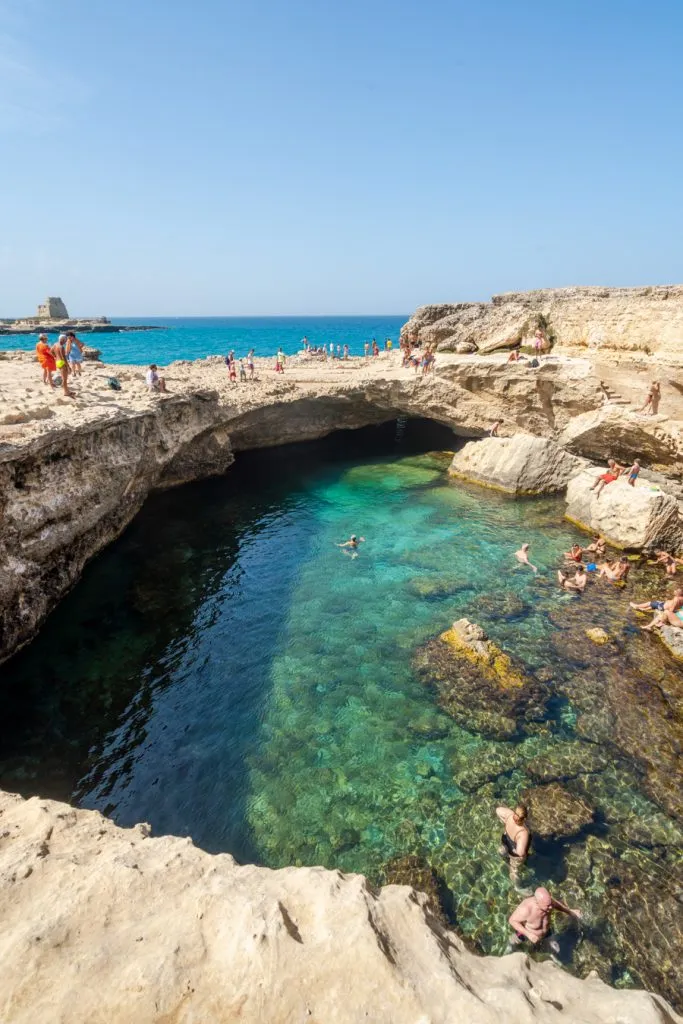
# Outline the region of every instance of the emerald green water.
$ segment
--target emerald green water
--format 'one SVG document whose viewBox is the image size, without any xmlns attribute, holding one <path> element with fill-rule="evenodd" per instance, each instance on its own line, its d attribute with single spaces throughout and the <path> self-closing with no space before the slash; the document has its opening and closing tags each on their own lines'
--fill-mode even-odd
<svg viewBox="0 0 683 1024">
<path fill-rule="evenodd" d="M 395 876 L 396 860 L 417 857 L 436 874 L 451 921 L 484 952 L 504 953 L 510 912 L 527 889 L 541 883 L 586 912 L 586 923 L 563 931 L 561 960 L 582 974 L 592 967 L 617 985 L 653 981 L 640 962 L 648 941 L 608 912 L 618 887 L 630 900 L 656 882 L 668 900 L 680 893 L 681 831 L 648 784 L 637 756 L 584 725 L 603 714 L 601 687 L 573 692 L 577 679 L 601 680 L 602 664 L 616 668 L 613 653 L 600 655 L 583 637 L 584 625 L 619 624 L 622 649 L 635 652 L 627 668 L 638 685 L 648 676 L 638 660 L 644 642 L 625 611 L 629 596 L 608 587 L 576 599 L 558 590 L 553 574 L 578 533 L 563 521 L 561 500 L 517 501 L 448 481 L 446 455 L 419 451 L 448 444 L 447 435 L 429 435 L 424 425 L 408 424 L 406 436 L 392 426 L 311 445 L 246 456 L 224 478 L 153 497 L 121 540 L 89 567 L 81 583 L 50 619 L 40 637 L 3 671 L 0 786 L 72 799 L 83 806 L 99 808 L 124 825 L 147 819 L 156 833 L 190 834 L 201 847 L 272 865 L 317 864 L 366 873 L 375 884 Z M 463 615 L 476 622 L 548 691 L 544 714 L 506 737 L 485 736 L 443 711 L 437 689 L 416 668 L 416 657 L 425 644 Z M 552 779 L 595 809 L 595 821 L 570 837 L 538 843 L 515 888 L 497 851 L 501 830 L 493 809 Z M 517 565 L 513 553 L 526 539 L 539 576 Z M 367 538 L 354 559 L 335 546 L 353 533 Z M 680 933 L 672 924 L 663 945 L 676 958 Z M 633 841 L 632 822 L 658 841 Z M 658 651 L 654 668 L 673 671 Z M 659 987 L 671 998 L 665 968 Z"/>
</svg>

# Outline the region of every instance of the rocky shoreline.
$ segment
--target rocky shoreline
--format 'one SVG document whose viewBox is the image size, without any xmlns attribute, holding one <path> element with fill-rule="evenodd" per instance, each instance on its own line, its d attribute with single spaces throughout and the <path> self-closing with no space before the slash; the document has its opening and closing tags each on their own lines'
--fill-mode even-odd
<svg viewBox="0 0 683 1024">
<path fill-rule="evenodd" d="M 57 321 L 36 321 L 30 325 L 20 322 L 0 322 L 0 336 L 22 336 L 37 335 L 41 333 L 50 334 L 57 334 L 72 330 L 78 333 L 114 333 L 161 330 L 168 330 L 168 327 L 161 325 L 118 325 L 98 320 L 78 319 L 69 319 Z"/>
<path fill-rule="evenodd" d="M 325 436 L 333 430 L 371 425 L 406 415 L 429 418 L 450 426 L 458 439 L 484 438 L 494 420 L 502 420 L 504 437 L 469 441 L 453 457 L 452 475 L 519 495 L 568 491 L 567 516 L 627 550 L 682 543 L 679 477 L 683 465 L 682 404 L 676 387 L 665 387 L 666 416 L 641 417 L 606 389 L 605 367 L 583 353 L 556 357 L 537 368 L 507 362 L 494 345 L 489 355 L 441 353 L 434 374 L 424 379 L 400 365 L 400 355 L 328 365 L 291 359 L 281 380 L 264 360 L 254 385 L 230 385 L 221 358 L 172 363 L 165 372 L 169 395 L 149 395 L 142 368 L 88 364 L 71 400 L 40 385 L 36 363 L 27 353 L 0 353 L 0 661 L 29 641 L 58 601 L 76 583 L 87 561 L 119 535 L 153 490 L 224 472 L 242 451 Z M 537 964 L 518 953 L 501 959 L 475 957 L 437 919 L 422 894 L 392 885 L 374 894 L 362 878 L 316 868 L 265 869 L 238 866 L 231 857 L 205 855 L 185 839 L 148 839 L 144 827 L 124 831 L 97 814 L 34 798 L 28 801 L 0 792 L 0 868 L 6 912 L 3 932 L 0 1005 L 7 1022 L 92 1021 L 101 1010 L 103 991 L 111 1023 L 135 1020 L 319 1020 L 448 1021 L 459 1015 L 475 1024 L 498 1020 L 502 1011 L 510 1021 L 680 1021 L 661 998 L 637 991 L 617 992 L 595 979 L 577 980 L 549 963 Z M 483 724 L 502 741 L 534 716 L 547 694 L 538 680 L 525 681 L 495 650 L 487 652 L 487 674 L 472 668 L 469 684 Z M 457 631 L 436 639 L 420 653 L 418 670 L 440 680 L 442 706 L 454 717 L 472 712 L 451 685 L 452 659 L 463 647 Z M 498 298 L 477 319 L 503 316 L 510 337 L 519 317 L 541 309 L 546 325 L 561 322 L 542 310 L 567 309 L 568 296 L 534 293 Z M 588 493 L 597 459 L 642 457 L 645 470 L 635 497 L 618 480 L 597 500 Z M 457 307 L 423 307 L 404 329 L 455 348 L 453 324 L 473 311 Z M 649 780 L 676 808 L 674 736 L 665 708 L 652 710 L 647 728 L 671 730 L 670 786 L 658 761 L 644 761 Z M 679 349 L 668 363 L 628 339 L 630 386 L 673 372 Z M 617 290 L 608 303 L 640 303 L 677 309 L 682 289 Z M 599 744 L 608 741 L 604 721 L 595 719 L 587 694 L 569 678 L 560 686 L 582 711 L 584 731 Z M 621 747 L 641 757 L 632 722 L 617 718 Z M 604 291 L 580 289 L 572 301 L 596 311 Z M 625 698 L 618 672 L 606 677 L 615 709 Z M 558 796 L 585 818 L 580 794 Z M 505 706 L 490 710 L 503 671 Z M 623 388 L 623 359 L 612 382 Z M 108 387 L 109 377 L 119 378 L 121 392 Z M 607 856 L 596 841 L 593 859 Z"/>
</svg>

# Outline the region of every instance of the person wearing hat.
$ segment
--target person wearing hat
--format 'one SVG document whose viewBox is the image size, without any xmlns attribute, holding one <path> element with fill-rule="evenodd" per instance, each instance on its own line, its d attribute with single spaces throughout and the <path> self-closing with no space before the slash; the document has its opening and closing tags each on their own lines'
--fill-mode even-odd
<svg viewBox="0 0 683 1024">
<path fill-rule="evenodd" d="M 557 899 L 553 898 L 548 890 L 544 887 L 538 887 L 533 895 L 523 900 L 508 919 L 515 935 L 509 941 L 514 946 L 527 941 L 536 947 L 545 939 L 549 939 L 549 946 L 553 952 L 558 952 L 559 947 L 556 941 L 551 938 L 551 915 L 554 910 L 567 914 L 577 919 L 581 919 L 582 915 L 580 909 L 571 909 Z"/>
<path fill-rule="evenodd" d="M 56 369 L 56 361 L 48 341 L 46 334 L 40 334 L 36 346 L 36 356 L 43 370 L 43 382 L 53 388 L 52 374 Z"/>
</svg>

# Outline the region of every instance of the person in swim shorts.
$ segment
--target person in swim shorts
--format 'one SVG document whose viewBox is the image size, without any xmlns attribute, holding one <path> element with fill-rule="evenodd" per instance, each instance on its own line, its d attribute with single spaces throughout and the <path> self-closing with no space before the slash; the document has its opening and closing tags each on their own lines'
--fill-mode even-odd
<svg viewBox="0 0 683 1024">
<path fill-rule="evenodd" d="M 553 897 L 545 887 L 540 887 L 535 890 L 534 894 L 521 902 L 509 918 L 509 922 L 515 934 L 510 940 L 512 945 L 518 945 L 526 941 L 536 948 L 545 939 L 549 939 L 549 945 L 553 952 L 558 952 L 559 948 L 557 942 L 551 938 L 551 921 L 553 911 L 558 911 L 580 920 L 582 916 L 580 909 L 572 909 Z"/>
<path fill-rule="evenodd" d="M 583 550 L 579 544 L 573 544 L 569 552 L 564 553 L 565 558 L 577 564 L 581 564 L 583 559 Z"/>
<path fill-rule="evenodd" d="M 683 588 L 676 588 L 672 597 L 665 601 L 653 601 L 641 604 L 630 604 L 634 610 L 645 611 L 652 609 L 656 613 L 650 623 L 642 627 L 646 631 L 651 631 L 664 625 L 670 625 L 676 628 L 683 627 Z"/>
<path fill-rule="evenodd" d="M 69 366 L 72 373 L 76 376 L 82 376 L 82 367 L 84 346 L 73 331 L 68 331 L 66 337 L 66 343 L 65 350 Z"/>
<path fill-rule="evenodd" d="M 606 485 L 617 480 L 625 468 L 612 459 L 608 459 L 608 464 L 606 472 L 597 476 L 590 490 L 596 490 L 596 497 L 598 497 Z"/>
<path fill-rule="evenodd" d="M 634 461 L 631 467 L 628 471 L 628 477 L 627 484 L 635 488 L 635 484 L 641 469 L 638 459 Z"/>
<path fill-rule="evenodd" d="M 54 355 L 51 348 L 48 343 L 47 335 L 41 334 L 36 345 L 36 356 L 43 371 L 43 383 L 47 384 L 54 389 L 54 384 L 52 380 L 52 374 L 56 368 L 56 363 Z"/>
</svg>

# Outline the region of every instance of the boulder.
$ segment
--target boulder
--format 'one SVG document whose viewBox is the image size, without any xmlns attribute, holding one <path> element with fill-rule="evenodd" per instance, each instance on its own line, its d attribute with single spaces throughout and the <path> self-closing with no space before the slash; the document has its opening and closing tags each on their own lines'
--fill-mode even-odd
<svg viewBox="0 0 683 1024">
<path fill-rule="evenodd" d="M 477 351 L 477 346 L 474 342 L 470 341 L 463 341 L 456 344 L 455 349 L 456 353 L 461 354 L 469 354 Z"/>
<path fill-rule="evenodd" d="M 498 489 L 511 494 L 527 494 L 532 495 L 558 492 L 565 489 L 569 481 L 584 465 L 583 461 L 565 451 L 548 439 L 528 434 L 516 434 L 511 437 L 490 437 L 467 443 L 454 457 L 449 469 L 449 475 Z"/>
<path fill-rule="evenodd" d="M 463 618 L 453 623 L 452 628 L 418 649 L 414 661 L 416 673 L 423 683 L 435 688 L 441 706 L 461 727 L 489 738 L 505 740 L 529 730 L 532 724 L 545 717 L 545 705 L 550 693 L 547 687 L 524 674 L 511 658 L 490 641 L 481 627 Z"/>
<path fill-rule="evenodd" d="M 622 549 L 635 550 L 656 547 L 678 550 L 683 543 L 683 530 L 677 501 L 665 492 L 642 483 L 632 488 L 623 477 L 605 486 L 598 496 L 591 488 L 600 470 L 582 471 L 570 481 L 567 490 L 566 518 L 580 527 L 603 535 L 609 544 Z"/>
<path fill-rule="evenodd" d="M 101 356 L 101 350 L 95 347 L 91 346 L 85 346 L 83 350 L 83 356 L 84 360 L 93 361 L 99 361 Z"/>
<path fill-rule="evenodd" d="M 663 423 L 663 418 L 639 415 L 621 406 L 609 404 L 599 409 L 586 412 L 576 416 L 569 421 L 559 436 L 558 443 L 573 452 L 592 459 L 604 459 L 610 456 L 628 464 L 636 457 L 649 463 L 670 467 L 681 462 L 681 441 L 672 423 Z"/>
<path fill-rule="evenodd" d="M 678 660 L 683 661 L 683 628 L 679 628 L 671 626 L 664 626 L 659 632 L 660 638 L 672 655 Z"/>
<path fill-rule="evenodd" d="M 532 788 L 521 793 L 520 802 L 526 805 L 529 813 L 529 824 L 533 835 L 549 840 L 553 840 L 575 836 L 584 828 L 593 822 L 595 812 L 585 801 L 569 792 L 556 781 L 548 785 Z"/>
</svg>

